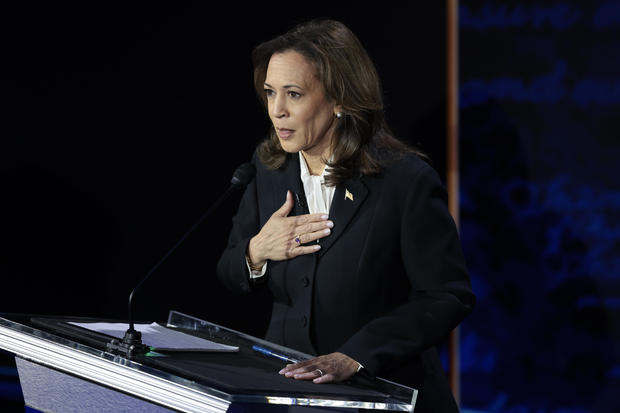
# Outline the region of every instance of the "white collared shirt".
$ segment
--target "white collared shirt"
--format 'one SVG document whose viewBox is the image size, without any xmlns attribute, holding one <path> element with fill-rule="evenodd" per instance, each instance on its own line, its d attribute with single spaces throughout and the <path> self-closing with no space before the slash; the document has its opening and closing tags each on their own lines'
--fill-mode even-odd
<svg viewBox="0 0 620 413">
<path fill-rule="evenodd" d="M 324 179 L 326 175 L 327 168 L 326 166 L 320 176 L 312 175 L 310 173 L 306 162 L 301 152 L 299 152 L 300 164 L 300 175 L 306 197 L 308 207 L 311 214 L 316 213 L 322 213 L 329 214 L 329 212 L 335 191 L 335 186 L 327 186 Z"/>
<path fill-rule="evenodd" d="M 310 174 L 306 161 L 301 152 L 299 152 L 300 176 L 303 186 L 309 211 L 311 214 L 316 213 L 322 213 L 329 214 L 331 205 L 335 191 L 335 186 L 327 186 L 324 179 L 326 175 L 327 168 L 326 166 L 320 176 Z M 247 267 L 251 278 L 258 278 L 264 275 L 266 271 L 267 263 L 264 264 L 260 272 L 251 270 L 246 260 Z"/>
</svg>

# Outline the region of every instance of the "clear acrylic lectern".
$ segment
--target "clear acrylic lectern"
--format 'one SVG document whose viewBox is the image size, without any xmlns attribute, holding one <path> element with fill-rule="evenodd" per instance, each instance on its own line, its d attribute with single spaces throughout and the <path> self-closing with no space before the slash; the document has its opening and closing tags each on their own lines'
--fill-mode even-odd
<svg viewBox="0 0 620 413">
<path fill-rule="evenodd" d="M 300 361 L 311 356 L 224 327 L 171 310 L 165 326 L 180 331 L 220 343 L 239 347 L 239 351 L 231 353 L 191 352 L 152 353 L 137 360 L 130 360 L 106 351 L 105 344 L 111 337 L 74 326 L 70 322 L 93 322 L 101 320 L 72 317 L 53 317 L 18 314 L 0 314 L 0 349 L 14 354 L 26 405 L 36 410 L 48 412 L 249 412 L 355 412 L 359 409 L 394 411 L 414 411 L 417 390 L 378 378 L 355 377 L 350 382 L 318 385 L 311 382 L 291 380 L 276 373 L 285 363 L 252 350 L 255 344 Z"/>
</svg>

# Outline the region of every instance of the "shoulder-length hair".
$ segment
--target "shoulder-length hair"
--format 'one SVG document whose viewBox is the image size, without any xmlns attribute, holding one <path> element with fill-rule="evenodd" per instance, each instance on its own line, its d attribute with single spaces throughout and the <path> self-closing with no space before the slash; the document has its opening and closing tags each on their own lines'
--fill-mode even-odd
<svg viewBox="0 0 620 413">
<path fill-rule="evenodd" d="M 394 137 L 385 121 L 381 85 L 375 66 L 357 37 L 342 23 L 331 20 L 314 20 L 297 26 L 288 32 L 256 47 L 252 55 L 254 67 L 254 86 L 261 102 L 267 109 L 267 103 L 264 91 L 264 83 L 270 58 L 273 54 L 294 51 L 305 57 L 315 67 L 317 76 L 324 88 L 326 95 L 342 107 L 343 117 L 337 120 L 332 158 L 324 161 L 329 169 L 325 179 L 328 185 L 336 185 L 357 174 L 366 175 L 376 175 L 391 161 L 400 157 L 406 152 L 417 152 Z M 277 135 L 272 127 L 267 138 L 260 143 L 257 149 L 257 153 L 264 166 L 275 170 L 284 164 L 287 154 L 280 145 Z"/>
</svg>

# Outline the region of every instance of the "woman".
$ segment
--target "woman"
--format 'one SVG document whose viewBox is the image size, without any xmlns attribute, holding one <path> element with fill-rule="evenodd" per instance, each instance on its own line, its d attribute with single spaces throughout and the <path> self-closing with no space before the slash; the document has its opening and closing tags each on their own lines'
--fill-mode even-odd
<svg viewBox="0 0 620 413">
<path fill-rule="evenodd" d="M 227 247 L 218 264 L 219 279 L 231 290 L 248 291 L 267 286 L 275 299 L 266 339 L 319 357 L 284 367 L 279 374 L 296 379 L 325 383 L 349 379 L 363 368 L 372 374 L 415 387 L 420 391 L 417 411 L 426 405 L 434 411 L 454 411 L 456 407 L 434 346 L 442 339 L 473 309 L 474 301 L 455 225 L 446 207 L 446 193 L 436 173 L 415 152 L 393 137 L 384 120 L 380 83 L 374 66 L 355 35 L 339 22 L 324 20 L 305 23 L 285 34 L 258 46 L 253 52 L 255 86 L 273 124 L 269 136 L 258 146 L 254 160 L 258 173 L 243 195 Z"/>
</svg>

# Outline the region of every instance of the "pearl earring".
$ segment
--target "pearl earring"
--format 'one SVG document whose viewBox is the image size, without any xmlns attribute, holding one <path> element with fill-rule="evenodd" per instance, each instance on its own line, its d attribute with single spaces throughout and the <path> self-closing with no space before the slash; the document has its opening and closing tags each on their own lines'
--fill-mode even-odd
<svg viewBox="0 0 620 413">
<path fill-rule="evenodd" d="M 339 119 L 341 119 L 343 117 L 343 113 L 341 112 L 336 112 L 335 116 Z"/>
</svg>

